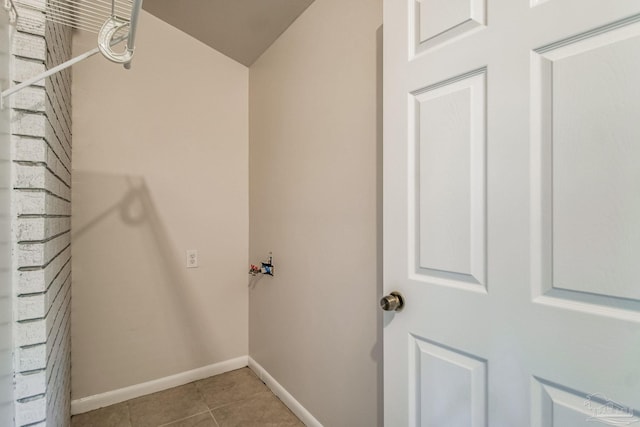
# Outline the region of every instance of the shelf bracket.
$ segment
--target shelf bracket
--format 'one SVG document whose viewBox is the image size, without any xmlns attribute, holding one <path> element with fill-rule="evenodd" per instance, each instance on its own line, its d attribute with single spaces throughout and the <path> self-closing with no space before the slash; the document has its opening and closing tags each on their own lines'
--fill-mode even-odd
<svg viewBox="0 0 640 427">
<path fill-rule="evenodd" d="M 16 8 L 14 3 L 13 0 L 5 0 L 4 3 L 4 8 L 9 14 L 9 22 L 10 24 L 14 24 L 17 22 L 18 16 L 17 8 Z"/>
</svg>

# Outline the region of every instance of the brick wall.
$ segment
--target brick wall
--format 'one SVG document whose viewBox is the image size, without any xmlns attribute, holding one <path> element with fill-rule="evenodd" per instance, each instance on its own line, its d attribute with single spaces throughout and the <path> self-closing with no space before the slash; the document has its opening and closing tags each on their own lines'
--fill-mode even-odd
<svg viewBox="0 0 640 427">
<path fill-rule="evenodd" d="M 0 426 L 11 426 L 13 422 L 13 391 L 14 387 L 13 360 L 13 301 L 11 248 L 12 240 L 11 223 L 12 219 L 10 202 L 11 194 L 11 173 L 12 167 L 9 130 L 9 110 L 0 108 Z M 3 89 L 9 85 L 9 24 L 8 19 L 0 19 L 0 80 Z"/>
<path fill-rule="evenodd" d="M 68 69 L 14 95 L 11 100 L 11 130 L 13 149 L 13 188 L 12 201 L 15 211 L 13 223 L 14 243 L 14 276 L 16 325 L 14 329 L 15 342 L 16 398 L 15 414 L 16 426 L 68 426 L 70 417 L 70 314 L 71 282 L 70 246 L 71 150 L 71 71 Z M 31 18 L 28 25 L 19 21 L 11 49 L 13 57 L 12 80 L 19 82 L 69 59 L 71 55 L 71 30 L 63 26 L 46 22 L 42 13 L 19 9 L 20 14 Z"/>
</svg>

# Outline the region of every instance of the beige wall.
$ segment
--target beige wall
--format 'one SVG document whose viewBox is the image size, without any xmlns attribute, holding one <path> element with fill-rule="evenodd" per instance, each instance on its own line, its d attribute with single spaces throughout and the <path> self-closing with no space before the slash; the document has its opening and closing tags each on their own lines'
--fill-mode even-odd
<svg viewBox="0 0 640 427">
<path fill-rule="evenodd" d="M 255 263 L 273 250 L 276 277 L 261 277 L 250 290 L 250 355 L 260 364 L 324 425 L 334 427 L 374 426 L 382 422 L 379 414 L 381 351 L 378 328 L 377 300 L 379 296 L 379 173 L 379 77 L 378 30 L 382 22 L 381 0 L 316 0 L 307 10 L 250 69 L 250 260 Z"/>
<path fill-rule="evenodd" d="M 72 394 L 75 399 L 163 377 L 247 354 L 248 152 L 248 69 L 143 11 L 133 68 L 130 72 L 97 56 L 73 67 L 73 227 Z M 76 35 L 74 55 L 96 47 L 95 35 Z M 185 250 L 198 249 L 200 268 L 186 269 Z"/>
</svg>

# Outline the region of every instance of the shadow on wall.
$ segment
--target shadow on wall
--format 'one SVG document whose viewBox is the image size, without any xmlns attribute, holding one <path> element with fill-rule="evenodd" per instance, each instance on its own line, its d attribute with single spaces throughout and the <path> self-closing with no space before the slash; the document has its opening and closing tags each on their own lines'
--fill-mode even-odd
<svg viewBox="0 0 640 427">
<path fill-rule="evenodd" d="M 185 270 L 184 257 L 176 247 L 156 208 L 150 191 L 143 177 L 74 171 L 74 194 L 72 240 L 73 258 L 73 318 L 74 360 L 80 375 L 100 366 L 104 376 L 112 375 L 123 377 L 121 366 L 126 366 L 128 372 L 139 370 L 141 377 L 155 363 L 177 372 L 184 368 L 178 365 L 187 361 L 195 366 L 207 365 L 215 356 L 215 330 L 204 315 L 212 306 L 203 299 L 191 272 Z M 132 385 L 144 378 L 123 379 Z"/>
<path fill-rule="evenodd" d="M 150 224 L 152 215 L 157 219 L 158 216 L 149 213 L 153 208 L 148 189 L 142 177 L 136 177 L 124 176 L 128 189 L 119 201 L 94 218 L 85 223 L 78 229 L 72 232 L 72 236 L 75 240 L 87 233 L 110 215 L 114 214 L 118 215 L 125 225 L 133 226 L 140 225 L 147 221 L 148 216 Z"/>
</svg>

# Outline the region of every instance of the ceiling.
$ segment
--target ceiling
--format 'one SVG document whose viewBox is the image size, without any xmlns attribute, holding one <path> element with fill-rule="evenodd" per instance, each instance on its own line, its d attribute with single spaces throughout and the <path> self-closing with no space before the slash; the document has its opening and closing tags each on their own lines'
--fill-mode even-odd
<svg viewBox="0 0 640 427">
<path fill-rule="evenodd" d="M 314 0 L 146 0 L 142 3 L 144 9 L 157 17 L 246 66 L 250 66 L 295 20 Z"/>
</svg>

